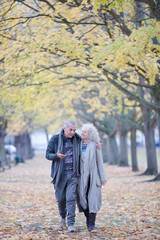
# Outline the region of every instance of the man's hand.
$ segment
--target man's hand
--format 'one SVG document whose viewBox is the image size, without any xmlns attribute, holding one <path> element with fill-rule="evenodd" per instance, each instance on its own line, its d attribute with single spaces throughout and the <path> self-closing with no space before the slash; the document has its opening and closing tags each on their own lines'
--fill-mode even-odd
<svg viewBox="0 0 160 240">
<path fill-rule="evenodd" d="M 103 148 L 102 147 L 102 143 L 98 142 L 96 144 L 96 148 L 99 149 Z"/>
<path fill-rule="evenodd" d="M 59 150 L 58 149 L 57 155 L 60 159 L 64 158 L 68 155 L 61 154 Z"/>
</svg>

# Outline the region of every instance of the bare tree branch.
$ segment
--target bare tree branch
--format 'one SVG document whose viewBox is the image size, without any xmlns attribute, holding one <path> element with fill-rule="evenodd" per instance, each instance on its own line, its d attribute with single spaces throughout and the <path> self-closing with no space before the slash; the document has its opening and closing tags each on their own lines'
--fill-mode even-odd
<svg viewBox="0 0 160 240">
<path fill-rule="evenodd" d="M 98 26 L 95 26 L 91 28 L 91 29 L 84 33 L 79 37 L 79 39 L 80 41 L 82 37 L 83 37 L 90 32 Z"/>
<path fill-rule="evenodd" d="M 152 89 L 156 88 L 155 87 L 150 85 L 142 84 L 144 85 L 140 84 L 137 83 L 133 82 L 132 82 L 125 80 L 122 78 L 121 77 L 121 81 L 125 82 L 125 83 L 133 85 L 147 88 Z"/>
<path fill-rule="evenodd" d="M 3 17 L 11 10 L 15 7 L 13 7 L 14 3 L 14 1 L 10 6 L 8 10 L 4 13 L 1 15 L 0 16 Z"/>
<path fill-rule="evenodd" d="M 15 1 L 19 2 L 24 5 L 33 10 L 37 12 L 38 12 L 40 11 L 36 9 L 26 3 L 22 0 L 17 0 Z"/>
<path fill-rule="evenodd" d="M 46 0 L 39 0 L 39 2 L 43 2 L 47 4 L 54 12 L 55 10 L 54 6 L 48 1 Z"/>
<path fill-rule="evenodd" d="M 125 88 L 115 80 L 109 77 L 109 73 L 110 74 L 113 76 L 114 75 L 107 70 L 103 68 L 104 76 L 105 74 L 107 78 L 110 83 L 112 84 L 118 89 L 124 93 L 132 99 L 138 101 L 145 106 L 150 109 L 160 113 L 160 105 L 159 105 L 149 102 L 143 98 L 131 92 L 127 89 Z"/>
<path fill-rule="evenodd" d="M 131 36 L 129 35 L 133 32 L 129 29 L 128 28 L 125 24 L 123 20 L 119 17 L 113 9 L 111 10 L 107 10 L 107 12 L 109 12 L 111 16 L 115 19 L 115 21 L 119 23 L 119 26 L 123 33 L 124 33 L 128 36 Z"/>
<path fill-rule="evenodd" d="M 14 20 L 25 19 L 30 19 L 38 17 L 43 17 L 43 16 L 47 17 L 52 18 L 49 14 L 37 14 L 37 15 L 22 17 L 24 16 L 20 17 L 13 17 L 5 19 L 0 20 L 0 22 L 10 21 Z"/>
<path fill-rule="evenodd" d="M 16 38 L 9 37 L 2 34 L 0 34 L 0 36 L 3 36 L 1 37 L 6 38 L 10 40 L 16 41 Z"/>
</svg>

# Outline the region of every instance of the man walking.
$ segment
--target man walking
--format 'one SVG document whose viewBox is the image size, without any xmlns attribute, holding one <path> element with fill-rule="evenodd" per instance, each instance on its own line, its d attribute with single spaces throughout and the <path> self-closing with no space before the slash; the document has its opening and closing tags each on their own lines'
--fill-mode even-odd
<svg viewBox="0 0 160 240">
<path fill-rule="evenodd" d="M 46 158 L 52 161 L 51 174 L 52 179 L 53 177 L 53 182 L 55 190 L 55 194 L 59 212 L 61 218 L 60 221 L 60 228 L 66 227 L 66 216 L 67 218 L 68 231 L 73 232 L 75 231 L 74 225 L 75 221 L 76 196 L 76 191 L 79 173 L 79 166 L 80 154 L 81 138 L 76 132 L 76 123 L 72 120 L 68 120 L 64 125 L 62 130 L 59 134 L 55 135 L 50 139 L 46 152 Z"/>
</svg>

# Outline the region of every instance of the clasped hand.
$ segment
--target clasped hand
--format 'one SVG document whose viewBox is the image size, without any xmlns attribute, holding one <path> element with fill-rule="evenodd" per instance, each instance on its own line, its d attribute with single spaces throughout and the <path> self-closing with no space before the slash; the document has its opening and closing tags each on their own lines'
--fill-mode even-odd
<svg viewBox="0 0 160 240">
<path fill-rule="evenodd" d="M 106 182 L 105 180 L 103 181 L 102 182 L 102 186 L 105 186 Z"/>
</svg>

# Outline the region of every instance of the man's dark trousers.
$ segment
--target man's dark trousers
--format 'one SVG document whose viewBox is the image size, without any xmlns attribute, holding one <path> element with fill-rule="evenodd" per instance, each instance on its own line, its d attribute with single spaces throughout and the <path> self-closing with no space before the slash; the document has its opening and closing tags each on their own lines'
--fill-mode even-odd
<svg viewBox="0 0 160 240">
<path fill-rule="evenodd" d="M 76 191 L 78 179 L 76 176 L 74 176 L 72 171 L 64 171 L 61 178 L 59 182 L 55 188 L 55 192 L 56 200 L 58 205 L 59 213 L 62 218 L 65 218 L 67 214 L 67 222 L 68 226 L 73 226 L 75 222 L 75 217 L 76 199 Z"/>
</svg>

